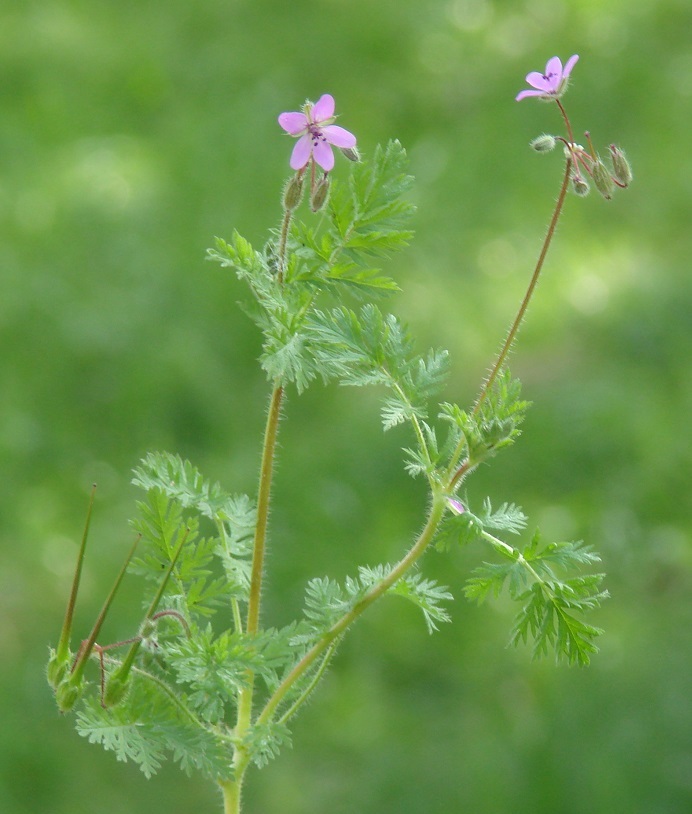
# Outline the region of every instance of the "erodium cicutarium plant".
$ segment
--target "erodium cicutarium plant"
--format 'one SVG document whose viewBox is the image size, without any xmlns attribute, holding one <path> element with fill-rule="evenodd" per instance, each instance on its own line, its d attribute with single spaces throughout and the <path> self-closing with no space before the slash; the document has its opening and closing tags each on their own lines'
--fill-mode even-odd
<svg viewBox="0 0 692 814">
<path fill-rule="evenodd" d="M 587 666 L 601 631 L 586 619 L 606 596 L 595 551 L 580 542 L 544 542 L 536 532 L 517 544 L 528 520 L 516 504 L 470 506 L 461 489 L 475 470 L 517 439 L 527 405 L 505 365 L 534 291 L 570 188 L 581 197 L 592 183 L 606 200 L 633 178 L 623 150 L 611 144 L 607 162 L 596 153 L 588 133 L 585 148 L 576 142 L 563 100 L 577 55 L 563 64 L 557 56 L 549 60 L 544 73 L 530 72 L 517 100 L 534 97 L 556 105 L 565 133 L 540 135 L 531 145 L 539 154 L 563 145 L 564 171 L 555 207 L 523 300 L 473 405 L 465 408 L 442 398 L 454 386 L 447 381 L 448 353 L 441 349 L 419 352 L 406 326 L 380 306 L 399 286 L 376 266 L 379 260 L 405 247 L 412 237 L 406 152 L 396 140 L 375 149 L 367 160 L 360 160 L 355 135 L 335 123 L 335 102 L 329 93 L 277 118 L 280 126 L 294 141 L 289 163 L 293 172 L 281 191 L 281 219 L 260 251 L 235 232 L 228 240 L 219 239 L 207 255 L 247 286 L 246 312 L 263 335 L 261 367 L 268 381 L 269 400 L 257 487 L 248 495 L 229 495 L 221 485 L 208 482 L 192 464 L 168 453 L 150 453 L 134 471 L 133 483 L 144 493 L 136 508 L 133 545 L 90 633 L 72 652 L 72 623 L 91 515 L 90 504 L 60 640 L 49 659 L 48 675 L 60 712 L 76 711 L 76 731 L 152 776 L 168 756 L 186 771 L 198 770 L 221 789 L 225 814 L 241 811 L 241 791 L 250 766 L 262 767 L 290 741 L 293 719 L 318 685 L 349 629 L 371 606 L 385 596 L 401 596 L 419 607 L 429 631 L 448 621 L 449 590 L 424 575 L 422 557 L 430 548 L 443 552 L 454 546 L 478 546 L 480 563 L 470 574 L 463 593 L 478 603 L 505 590 L 518 607 L 510 638 L 513 643 L 530 643 L 535 656 L 553 652 L 557 660 Z M 382 393 L 382 428 L 409 426 L 403 465 L 429 494 L 421 530 L 397 562 L 358 568 L 342 584 L 325 575 L 307 581 L 303 616 L 278 629 L 263 626 L 261 607 L 279 421 L 287 391 L 299 395 L 316 380 L 357 387 L 376 386 Z M 125 576 L 142 580 L 144 609 L 140 626 L 126 641 L 104 644 L 98 636 L 118 587 Z M 274 559 L 294 556 L 273 539 Z M 340 153 L 350 161 L 334 168 Z"/>
</svg>

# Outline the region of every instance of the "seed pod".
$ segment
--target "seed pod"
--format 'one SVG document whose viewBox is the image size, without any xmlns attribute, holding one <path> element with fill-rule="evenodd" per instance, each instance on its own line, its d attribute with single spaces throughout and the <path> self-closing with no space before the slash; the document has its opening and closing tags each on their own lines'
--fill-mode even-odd
<svg viewBox="0 0 692 814">
<path fill-rule="evenodd" d="M 613 166 L 613 173 L 616 179 L 622 186 L 627 187 L 631 183 L 633 176 L 630 164 L 624 152 L 620 148 L 612 144 L 610 146 L 611 158 Z"/>
<path fill-rule="evenodd" d="M 311 191 L 310 204 L 312 211 L 316 213 L 324 207 L 327 201 L 329 192 L 329 178 L 327 174 L 325 174 L 316 183 Z"/>
<path fill-rule="evenodd" d="M 344 156 L 349 160 L 355 162 L 360 162 L 360 155 L 356 147 L 343 147 L 339 148 Z"/>
<path fill-rule="evenodd" d="M 592 178 L 597 189 L 605 199 L 610 200 L 615 190 L 615 184 L 608 170 L 602 160 L 599 157 L 592 167 Z"/>
<path fill-rule="evenodd" d="M 554 136 L 547 134 L 543 134 L 533 139 L 530 143 L 530 147 L 538 153 L 543 153 L 551 151 L 556 147 L 556 140 Z"/>
<path fill-rule="evenodd" d="M 589 193 L 590 189 L 589 185 L 584 178 L 580 175 L 574 175 L 571 180 L 572 180 L 573 189 L 576 194 L 581 197 L 585 197 Z"/>
<path fill-rule="evenodd" d="M 284 189 L 283 200 L 284 209 L 288 211 L 293 211 L 298 207 L 301 201 L 303 193 L 303 173 L 298 173 L 291 178 L 287 183 Z"/>
</svg>

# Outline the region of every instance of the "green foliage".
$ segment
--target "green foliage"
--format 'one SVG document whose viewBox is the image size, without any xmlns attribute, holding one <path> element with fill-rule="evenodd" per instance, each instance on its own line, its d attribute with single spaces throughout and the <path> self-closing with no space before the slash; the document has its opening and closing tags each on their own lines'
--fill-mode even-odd
<svg viewBox="0 0 692 814">
<path fill-rule="evenodd" d="M 439 549 L 480 540 L 490 543 L 501 559 L 476 568 L 465 587 L 466 597 L 480 601 L 505 589 L 521 606 L 512 634 L 515 643 L 532 638 L 536 655 L 554 649 L 558 657 L 584 665 L 595 650 L 594 639 L 600 632 L 580 618 L 607 595 L 597 590 L 602 575 L 574 576 L 571 569 L 597 562 L 597 555 L 575 543 L 540 546 L 537 535 L 522 552 L 492 535 L 490 531 L 517 534 L 526 527 L 526 516 L 513 504 L 453 515 L 446 510 L 463 477 L 517 438 L 527 403 L 520 398 L 520 384 L 504 371 L 485 387 L 472 411 L 442 400 L 450 363 L 447 350 L 418 351 L 406 325 L 370 301 L 353 308 L 347 300 L 386 295 L 398 287 L 372 263 L 407 244 L 412 234 L 404 227 L 414 208 L 405 197 L 411 184 L 402 147 L 395 142 L 376 150 L 371 161 L 354 166 L 347 181 L 332 180 L 328 214 L 306 224 L 295 218 L 297 203 L 286 206 L 282 222 L 261 252 L 235 232 L 229 241 L 218 239 L 209 257 L 234 271 L 251 293 L 245 309 L 264 334 L 261 364 L 274 389 L 264 450 L 257 507 L 246 495 L 231 495 L 178 456 L 162 453 L 148 454 L 134 472 L 133 483 L 145 493 L 132 524 L 141 539 L 129 572 L 144 578 L 145 619 L 125 658 L 116 657 L 116 645 L 96 649 L 102 674 L 77 688 L 78 732 L 152 776 L 168 754 L 186 770 L 197 769 L 216 782 L 253 764 L 262 767 L 291 741 L 287 723 L 317 687 L 350 623 L 382 595 L 399 596 L 419 607 L 429 633 L 451 619 L 444 605 L 453 599 L 449 591 L 417 570 L 417 562 L 433 540 Z M 385 392 L 381 412 L 384 431 L 407 423 L 415 443 L 404 451 L 407 472 L 427 477 L 431 501 L 428 523 L 399 564 L 361 568 L 341 583 L 325 576 L 307 582 L 303 617 L 279 629 L 261 629 L 259 610 L 271 471 L 282 390 L 291 383 L 300 394 L 317 377 L 346 386 L 379 385 Z M 67 690 L 54 668 L 57 695 Z M 327 307 L 317 306 L 320 297 L 329 299 Z"/>
<path fill-rule="evenodd" d="M 412 186 L 413 178 L 407 174 L 407 154 L 398 141 L 392 141 L 384 148 L 378 145 L 371 161 L 356 163 L 346 183 L 334 178 L 331 184 L 328 224 L 322 221 L 318 227 L 299 222 L 295 225 L 290 246 L 297 261 L 290 268 L 286 280 L 308 283 L 338 295 L 338 288 L 346 286 L 356 296 L 382 295 L 398 290 L 396 282 L 371 265 L 372 258 L 388 256 L 407 245 L 414 233 L 403 227 L 416 210 L 405 196 Z"/>
<path fill-rule="evenodd" d="M 473 411 L 462 410 L 458 405 L 446 403 L 441 405 L 441 418 L 449 422 L 463 443 L 465 454 L 472 466 L 487 460 L 501 449 L 513 444 L 520 433 L 519 427 L 530 404 L 520 398 L 522 384 L 516 379 L 512 379 L 509 371 L 504 371 L 494 382 L 485 397 Z"/>
<path fill-rule="evenodd" d="M 448 514 L 440 526 L 436 539 L 436 547 L 441 551 L 447 551 L 453 544 L 466 545 L 482 538 L 485 531 L 489 529 L 516 534 L 520 533 L 527 525 L 527 518 L 518 506 L 513 504 L 503 503 L 497 510 L 493 510 L 490 499 L 486 498 L 483 503 L 482 511 L 476 514 L 467 509 L 461 514 Z M 464 506 L 467 501 L 461 501 Z"/>
<path fill-rule="evenodd" d="M 445 587 L 437 585 L 435 581 L 425 578 L 419 573 L 413 573 L 402 578 L 389 589 L 388 594 L 402 597 L 412 602 L 421 609 L 429 633 L 433 633 L 437 628 L 437 623 L 451 622 L 448 612 L 439 604 L 444 601 L 453 601 L 453 596 Z"/>
<path fill-rule="evenodd" d="M 474 570 L 464 589 L 466 598 L 482 602 L 491 594 L 497 597 L 506 588 L 510 598 L 521 604 L 512 632 L 511 641 L 514 645 L 532 639 L 534 657 L 554 651 L 557 660 L 565 659 L 570 664 L 588 665 L 592 654 L 598 651 L 594 641 L 604 631 L 583 621 L 583 614 L 596 608 L 608 597 L 608 592 L 600 589 L 604 575 L 600 573 L 587 575 L 570 575 L 569 571 L 600 562 L 600 557 L 589 547 L 579 542 L 565 542 L 542 545 L 537 531 L 523 551 L 510 546 L 483 530 L 482 521 L 477 520 L 475 528 L 480 530 L 477 536 L 489 542 L 500 556 L 502 561 L 493 563 L 485 562 Z M 512 518 L 504 524 L 510 531 L 516 520 Z"/>
<path fill-rule="evenodd" d="M 265 724 L 259 724 L 255 725 L 244 740 L 243 744 L 250 754 L 252 761 L 258 768 L 262 768 L 272 759 L 278 756 L 282 747 L 291 745 L 290 731 L 286 725 L 279 722 L 272 722 Z"/>
<path fill-rule="evenodd" d="M 381 584 L 392 573 L 393 565 L 380 565 L 374 568 L 359 566 L 357 578 L 348 577 L 343 586 L 336 582 L 325 577 L 311 580 L 306 589 L 305 616 L 316 634 L 326 632 L 346 613 L 352 610 L 369 590 Z M 449 614 L 439 603 L 454 599 L 447 589 L 424 577 L 418 572 L 406 574 L 397 580 L 385 591 L 389 595 L 403 597 L 420 608 L 423 614 L 426 625 L 430 634 L 437 629 L 436 623 L 450 622 Z"/>
<path fill-rule="evenodd" d="M 105 710 L 96 696 L 87 699 L 77 714 L 77 732 L 93 743 L 98 743 L 105 749 L 113 752 L 118 760 L 135 762 L 147 778 L 156 773 L 169 753 L 187 774 L 194 768 L 211 778 L 228 776 L 228 751 L 231 745 L 228 737 L 205 726 L 178 701 L 174 692 L 150 674 L 137 670 L 125 703 Z"/>
<path fill-rule="evenodd" d="M 424 357 L 415 353 L 409 331 L 392 314 L 383 314 L 373 303 L 362 307 L 358 313 L 344 307 L 325 312 L 316 311 L 309 325 L 314 339 L 315 351 L 325 378 L 336 378 L 342 385 L 359 386 L 378 384 L 385 386 L 390 392 L 382 407 L 382 420 L 385 431 L 406 421 L 425 419 L 429 400 L 439 393 L 445 382 L 448 371 L 448 355 L 446 351 L 429 351 Z"/>
<path fill-rule="evenodd" d="M 308 325 L 318 294 L 329 293 L 338 299 L 351 294 L 356 296 L 391 293 L 399 287 L 371 264 L 372 258 L 388 255 L 406 245 L 413 233 L 402 228 L 415 209 L 404 197 L 413 180 L 406 172 L 406 153 L 398 142 L 391 142 L 385 149 L 378 147 L 370 163 L 356 165 L 347 182 L 332 181 L 328 218 L 321 219 L 317 226 L 292 219 L 287 211 L 282 229 L 277 230 L 263 253 L 254 250 L 248 241 L 235 232 L 230 242 L 217 238 L 215 248 L 209 250 L 208 257 L 235 271 L 249 286 L 253 300 L 245 309 L 263 332 L 264 342 L 261 364 L 271 382 L 292 383 L 300 393 L 323 371 L 315 357 Z M 285 231 L 286 246 L 281 242 Z"/>
</svg>

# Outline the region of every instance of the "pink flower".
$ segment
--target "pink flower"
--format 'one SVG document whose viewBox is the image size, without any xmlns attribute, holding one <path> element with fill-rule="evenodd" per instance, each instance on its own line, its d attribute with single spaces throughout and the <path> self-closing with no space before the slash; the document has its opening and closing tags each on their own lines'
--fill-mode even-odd
<svg viewBox="0 0 692 814">
<path fill-rule="evenodd" d="M 467 511 L 461 501 L 454 497 L 448 496 L 447 499 L 448 506 L 454 514 L 460 515 Z"/>
<path fill-rule="evenodd" d="M 523 90 L 516 97 L 516 102 L 528 97 L 538 97 L 544 99 L 559 98 L 564 93 L 572 69 L 580 57 L 576 55 L 571 56 L 563 68 L 561 60 L 556 55 L 547 62 L 544 75 L 536 71 L 530 72 L 526 77 L 526 82 L 536 90 Z"/>
<path fill-rule="evenodd" d="M 324 93 L 316 103 L 306 102 L 301 112 L 285 112 L 279 115 L 278 120 L 281 127 L 292 136 L 300 137 L 293 150 L 290 160 L 290 167 L 295 170 L 302 170 L 312 159 L 327 173 L 334 167 L 334 157 L 331 145 L 344 149 L 353 149 L 356 144 L 356 137 L 345 129 L 333 124 L 335 104 L 333 97 Z"/>
</svg>

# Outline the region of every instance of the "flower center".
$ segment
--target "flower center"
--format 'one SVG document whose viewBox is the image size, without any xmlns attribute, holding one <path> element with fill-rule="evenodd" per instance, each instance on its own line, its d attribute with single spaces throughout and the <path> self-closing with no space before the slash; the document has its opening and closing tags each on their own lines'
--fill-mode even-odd
<svg viewBox="0 0 692 814">
<path fill-rule="evenodd" d="M 320 126 L 312 122 L 308 124 L 307 129 L 310 135 L 313 144 L 315 144 L 319 141 L 326 141 L 326 137 L 323 135 Z"/>
</svg>

